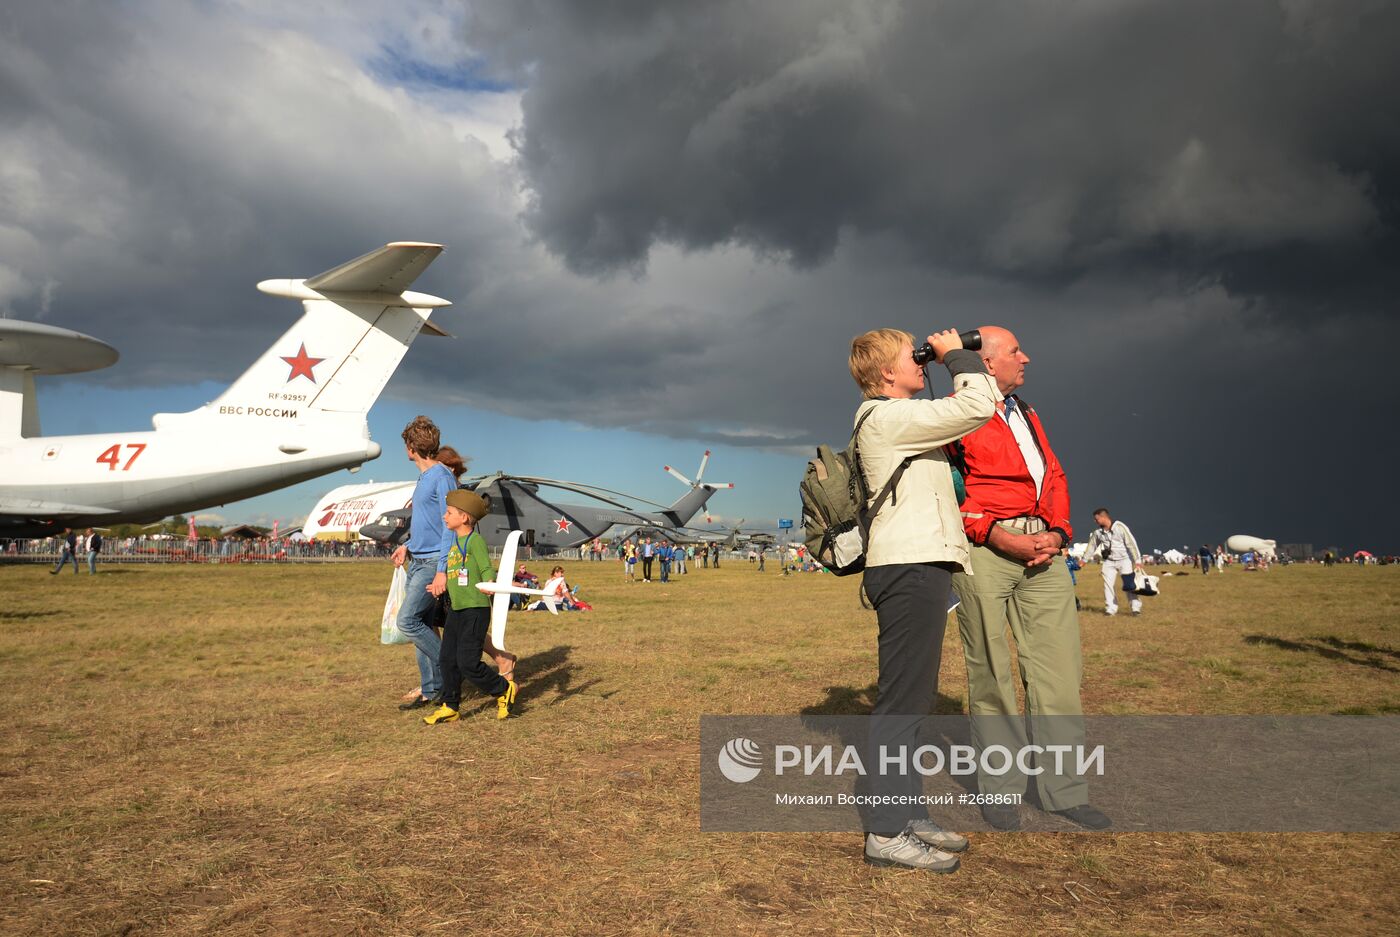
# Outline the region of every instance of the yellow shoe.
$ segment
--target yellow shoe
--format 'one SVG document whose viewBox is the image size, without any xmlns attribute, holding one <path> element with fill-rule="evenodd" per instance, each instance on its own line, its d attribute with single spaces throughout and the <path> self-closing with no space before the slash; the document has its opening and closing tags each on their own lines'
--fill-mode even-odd
<svg viewBox="0 0 1400 937">
<path fill-rule="evenodd" d="M 509 718 L 509 714 L 510 705 L 515 702 L 518 690 L 517 684 L 511 680 L 507 680 L 508 686 L 506 692 L 497 698 L 498 712 L 498 719 L 503 720 Z"/>
<path fill-rule="evenodd" d="M 422 719 L 425 724 L 432 725 L 448 722 L 456 721 L 459 716 L 458 711 L 445 704 L 441 704 L 434 712 Z"/>
</svg>

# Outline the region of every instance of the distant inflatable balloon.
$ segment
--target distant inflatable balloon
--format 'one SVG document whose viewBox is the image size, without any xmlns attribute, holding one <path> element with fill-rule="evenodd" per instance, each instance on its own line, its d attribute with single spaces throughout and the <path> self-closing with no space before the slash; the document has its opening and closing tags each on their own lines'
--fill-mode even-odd
<svg viewBox="0 0 1400 937">
<path fill-rule="evenodd" d="M 1252 552 L 1261 553 L 1270 558 L 1277 557 L 1276 540 L 1267 540 L 1247 535 L 1232 535 L 1226 542 L 1227 548 L 1234 553 L 1241 553 Z"/>
</svg>

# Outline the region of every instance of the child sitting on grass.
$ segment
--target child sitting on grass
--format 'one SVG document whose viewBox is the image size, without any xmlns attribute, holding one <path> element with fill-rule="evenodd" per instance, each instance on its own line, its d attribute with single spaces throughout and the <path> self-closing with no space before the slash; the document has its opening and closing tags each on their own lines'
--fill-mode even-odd
<svg viewBox="0 0 1400 937">
<path fill-rule="evenodd" d="M 492 581 L 495 577 L 484 538 L 475 532 L 474 525 L 490 510 L 485 501 L 473 491 L 458 488 L 447 493 L 443 524 L 455 535 L 447 560 L 447 587 L 451 607 L 444 625 L 440 661 L 443 682 L 441 706 L 422 721 L 431 725 L 458 720 L 463 678 L 483 692 L 497 698 L 497 717 L 505 720 L 517 694 L 517 683 L 500 673 L 494 673 L 480 660 L 488 639 L 490 597 L 476 588 L 476 583 Z"/>
<path fill-rule="evenodd" d="M 592 610 L 590 606 L 580 600 L 568 586 L 565 580 L 563 566 L 555 566 L 551 573 L 551 577 L 543 587 L 546 593 L 554 597 L 558 608 L 571 611 L 582 610 Z M 531 610 L 547 610 L 547 604 L 542 599 L 531 606 Z"/>
</svg>

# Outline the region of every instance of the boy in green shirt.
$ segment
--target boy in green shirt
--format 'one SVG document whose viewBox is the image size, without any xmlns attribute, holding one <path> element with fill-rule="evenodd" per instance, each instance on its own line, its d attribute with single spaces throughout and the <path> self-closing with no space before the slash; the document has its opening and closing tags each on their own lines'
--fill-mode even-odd
<svg viewBox="0 0 1400 937">
<path fill-rule="evenodd" d="M 481 659 L 489 625 L 490 597 L 476 588 L 476 583 L 494 580 L 495 575 L 483 536 L 475 532 L 474 525 L 489 512 L 486 502 L 473 491 L 457 489 L 447 493 L 443 524 L 455 535 L 447 560 L 447 586 L 451 607 L 446 619 L 442 636 L 440 664 L 443 681 L 442 705 L 422 721 L 430 725 L 458 720 L 463 677 L 486 694 L 497 697 L 498 719 L 506 719 L 517 694 L 517 684 L 487 667 Z"/>
</svg>

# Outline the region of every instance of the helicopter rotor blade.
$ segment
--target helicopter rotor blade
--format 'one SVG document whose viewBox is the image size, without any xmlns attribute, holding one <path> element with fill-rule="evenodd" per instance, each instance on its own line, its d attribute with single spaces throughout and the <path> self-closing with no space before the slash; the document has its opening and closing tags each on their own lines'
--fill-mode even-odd
<svg viewBox="0 0 1400 937">
<path fill-rule="evenodd" d="M 670 466 L 668 465 L 663 467 L 665 471 L 684 484 L 688 487 L 694 487 L 695 484 L 689 479 Z"/>
<path fill-rule="evenodd" d="M 621 498 L 663 509 L 668 506 L 626 493 L 591 485 L 547 478 L 527 476 L 505 476 L 506 478 L 567 490 L 606 502 L 623 510 L 636 511 L 634 507 L 616 502 L 613 498 Z"/>
<path fill-rule="evenodd" d="M 636 513 L 634 509 L 622 503 L 583 488 L 564 485 L 550 485 L 563 490 L 573 492 L 630 513 Z"/>
<path fill-rule="evenodd" d="M 699 485 L 701 480 L 709 458 L 711 454 L 710 450 L 706 449 L 704 453 L 695 477 L 695 484 Z"/>
</svg>

